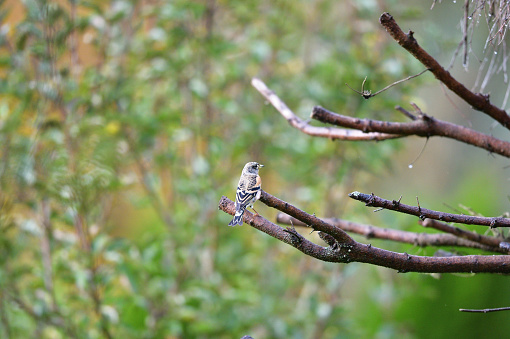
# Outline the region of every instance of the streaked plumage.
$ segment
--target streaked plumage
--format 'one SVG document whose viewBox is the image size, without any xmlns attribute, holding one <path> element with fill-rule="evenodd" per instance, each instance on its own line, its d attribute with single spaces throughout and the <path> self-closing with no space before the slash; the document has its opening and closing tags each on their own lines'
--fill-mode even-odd
<svg viewBox="0 0 510 339">
<path fill-rule="evenodd" d="M 242 217 L 247 207 L 250 206 L 253 210 L 253 203 L 260 198 L 261 192 L 261 179 L 258 173 L 259 169 L 264 166 L 256 162 L 249 162 L 244 166 L 237 189 L 235 204 L 235 214 L 233 220 L 228 224 L 229 226 L 242 225 L 243 221 Z M 254 210 L 257 215 L 258 213 Z"/>
</svg>

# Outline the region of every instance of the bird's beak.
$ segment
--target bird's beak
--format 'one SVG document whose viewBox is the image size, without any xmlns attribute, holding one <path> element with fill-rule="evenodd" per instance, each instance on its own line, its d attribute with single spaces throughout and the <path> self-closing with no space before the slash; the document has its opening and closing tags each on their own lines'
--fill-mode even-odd
<svg viewBox="0 0 510 339">
<path fill-rule="evenodd" d="M 264 167 L 264 165 L 260 164 L 259 163 L 259 167 Z"/>
</svg>

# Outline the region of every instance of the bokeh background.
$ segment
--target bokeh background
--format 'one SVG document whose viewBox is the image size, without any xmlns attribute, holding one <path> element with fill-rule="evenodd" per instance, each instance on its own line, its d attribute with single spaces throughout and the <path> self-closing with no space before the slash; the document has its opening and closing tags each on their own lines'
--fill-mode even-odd
<svg viewBox="0 0 510 339">
<path fill-rule="evenodd" d="M 418 196 L 423 207 L 452 212 L 458 210 L 496 216 L 508 210 L 507 160 L 445 139 L 431 139 L 417 160 L 425 141 L 419 138 L 375 143 L 341 142 L 309 137 L 292 128 L 250 85 L 251 77 L 259 77 L 304 119 L 315 105 L 357 117 L 405 121 L 393 107 L 398 104 L 410 110 L 413 101 L 430 115 L 499 136 L 505 131 L 460 102 L 427 73 L 366 101 L 345 86 L 346 82 L 356 89 L 367 75 L 367 87 L 375 91 L 390 83 L 421 71 L 424 67 L 400 48 L 378 24 L 380 14 L 388 10 L 404 30 L 412 29 L 421 45 L 447 66 L 462 36 L 459 24 L 463 14 L 461 1 L 445 1 L 430 9 L 431 1 L 296 1 L 146 0 L 84 1 L 9 0 L 0 2 L 0 338 L 239 338 L 246 334 L 257 338 L 397 338 L 504 337 L 510 330 L 506 313 L 479 315 L 460 313 L 457 309 L 510 306 L 507 276 L 494 275 L 447 275 L 399 274 L 388 269 L 353 263 L 346 265 L 320 262 L 245 225 L 234 228 L 226 227 L 231 217 L 216 208 L 222 194 L 234 199 L 239 174 L 246 161 L 262 162 L 263 189 L 311 213 L 410 231 L 422 231 L 415 218 L 384 211 L 376 213 L 346 197 L 354 189 L 413 204 Z M 467 72 L 458 61 L 451 72 L 469 86 L 475 85 L 487 35 L 483 22 L 473 36 L 473 55 Z M 370 240 L 375 246 L 420 255 L 432 255 L 437 249 Z M 503 71 L 495 75 L 486 89 L 497 104 L 502 103 L 506 87 Z M 273 222 L 277 213 L 258 202 L 257 211 Z"/>
</svg>

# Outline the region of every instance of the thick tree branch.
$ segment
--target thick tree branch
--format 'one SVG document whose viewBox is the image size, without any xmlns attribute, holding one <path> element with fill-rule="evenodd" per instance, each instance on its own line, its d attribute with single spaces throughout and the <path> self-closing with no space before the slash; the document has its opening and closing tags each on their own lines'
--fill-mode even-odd
<svg viewBox="0 0 510 339">
<path fill-rule="evenodd" d="M 317 231 L 321 231 L 334 237 L 335 240 L 343 244 L 347 244 L 354 243 L 354 240 L 346 233 L 340 229 L 318 218 L 314 215 L 311 215 L 297 208 L 290 204 L 271 195 L 266 192 L 262 191 L 260 199 L 263 203 L 278 210 L 283 211 L 287 214 L 292 216 Z"/>
<path fill-rule="evenodd" d="M 482 217 L 465 215 L 461 215 L 435 211 L 423 208 L 402 204 L 400 201 L 383 199 L 373 194 L 366 194 L 358 192 L 353 192 L 349 194 L 350 198 L 360 201 L 365 202 L 366 206 L 377 207 L 417 216 L 423 220 L 426 218 L 443 221 L 484 226 L 497 227 L 510 227 L 510 219 L 502 217 Z"/>
<path fill-rule="evenodd" d="M 362 119 L 341 115 L 330 111 L 319 106 L 317 106 L 312 109 L 311 117 L 322 122 L 344 127 L 353 128 L 365 132 L 379 132 L 403 136 L 414 135 L 423 137 L 438 136 L 454 139 L 486 150 L 506 157 L 510 157 L 510 143 L 490 136 L 462 126 L 439 120 L 424 114 L 420 114 L 414 121 L 402 123 L 400 122 L 390 122 L 367 119 Z"/>
<path fill-rule="evenodd" d="M 500 240 L 490 237 L 484 237 L 491 239 L 491 245 L 477 242 L 471 240 L 463 239 L 452 234 L 439 234 L 421 233 L 383 228 L 375 226 L 356 223 L 336 218 L 323 218 L 324 221 L 347 232 L 363 235 L 368 239 L 374 238 L 393 241 L 410 244 L 421 247 L 434 246 L 438 247 L 445 246 L 465 247 L 500 253 L 508 253 L 508 250 L 499 247 Z M 306 224 L 284 213 L 278 213 L 276 221 L 278 223 L 296 226 L 307 226 Z M 437 222 L 427 218 L 426 221 Z M 475 234 L 477 233 L 468 232 L 460 230 L 460 231 Z"/>
<path fill-rule="evenodd" d="M 256 78 L 252 78 L 252 84 L 280 113 L 288 122 L 293 127 L 300 130 L 304 133 L 312 136 L 323 137 L 331 139 L 335 139 L 355 141 L 368 140 L 382 140 L 398 138 L 402 136 L 380 133 L 364 133 L 359 131 L 355 131 L 347 129 L 343 129 L 327 127 L 320 127 L 309 125 L 308 121 L 304 121 L 294 114 L 283 101 L 260 80 Z"/>
<path fill-rule="evenodd" d="M 510 256 L 481 256 L 477 255 L 442 257 L 425 257 L 393 252 L 352 241 L 344 243 L 339 242 L 330 234 L 323 232 L 318 233 L 329 245 L 329 247 L 321 247 L 309 241 L 300 235 L 292 228 L 284 229 L 270 222 L 261 216 L 254 216 L 250 213 L 246 212 L 243 220 L 248 224 L 298 249 L 308 255 L 324 261 L 348 263 L 353 262 L 362 262 L 394 269 L 402 273 L 407 272 L 438 273 L 458 273 L 463 272 L 484 273 L 510 273 Z M 315 216 L 306 213 L 283 201 L 263 191 L 261 201 L 269 206 L 273 206 L 283 212 L 294 216 L 298 215 L 297 219 L 303 221 L 307 224 L 313 223 L 315 228 L 323 227 L 331 230 L 334 226 L 328 224 L 324 221 L 319 222 Z M 223 196 L 219 203 L 219 209 L 231 215 L 234 215 L 234 203 L 227 198 Z M 339 229 L 335 234 L 346 233 Z"/>
<path fill-rule="evenodd" d="M 344 262 L 334 253 L 325 249 L 324 247 L 317 245 L 306 239 L 290 228 L 291 229 L 286 229 L 282 228 L 259 215 L 255 216 L 247 210 L 243 216 L 243 221 L 253 227 L 275 238 L 296 248 L 302 252 L 308 255 L 321 260 L 331 262 Z M 235 212 L 235 206 L 233 202 L 223 195 L 219 203 L 219 209 L 233 216 Z"/>
<path fill-rule="evenodd" d="M 510 116 L 503 110 L 491 104 L 489 99 L 489 95 L 485 95 L 478 93 L 473 93 L 462 84 L 452 77 L 450 73 L 441 66 L 434 58 L 421 48 L 414 37 L 414 32 L 404 33 L 389 13 L 383 13 L 380 18 L 380 23 L 397 42 L 405 49 L 409 52 L 434 74 L 435 77 L 475 109 L 488 115 L 510 130 Z"/>
</svg>

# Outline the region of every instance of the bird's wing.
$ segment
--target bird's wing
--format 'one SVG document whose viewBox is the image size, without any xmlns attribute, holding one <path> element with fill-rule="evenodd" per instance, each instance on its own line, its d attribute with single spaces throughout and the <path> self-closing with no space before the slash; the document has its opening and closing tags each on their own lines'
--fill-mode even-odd
<svg viewBox="0 0 510 339">
<path fill-rule="evenodd" d="M 240 182 L 236 194 L 236 210 L 241 209 L 239 208 L 244 208 L 255 198 L 257 194 L 260 190 L 260 179 L 253 177 L 255 178 L 250 178 L 244 182 Z"/>
</svg>

